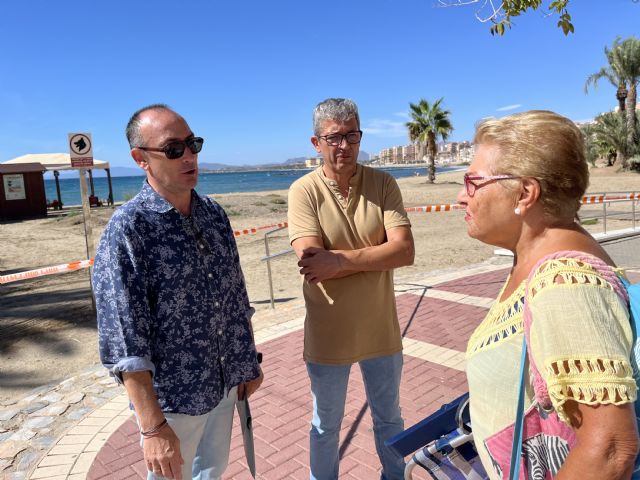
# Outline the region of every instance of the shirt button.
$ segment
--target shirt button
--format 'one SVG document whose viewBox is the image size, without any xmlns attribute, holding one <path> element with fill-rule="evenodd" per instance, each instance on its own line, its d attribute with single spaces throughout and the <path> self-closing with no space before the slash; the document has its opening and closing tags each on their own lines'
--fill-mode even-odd
<svg viewBox="0 0 640 480">
<path fill-rule="evenodd" d="M 221 363 L 224 363 L 225 357 L 223 356 L 221 357 L 220 358 Z"/>
<path fill-rule="evenodd" d="M 204 249 L 204 245 L 203 243 L 199 243 L 198 246 L 200 249 Z"/>
<path fill-rule="evenodd" d="M 216 301 L 214 304 L 215 307 L 219 307 L 219 302 Z"/>
<path fill-rule="evenodd" d="M 212 273 L 209 273 L 207 274 L 208 278 L 212 278 L 213 277 Z"/>
<path fill-rule="evenodd" d="M 218 335 L 222 335 L 223 332 L 222 329 L 219 329 L 217 332 Z"/>
</svg>

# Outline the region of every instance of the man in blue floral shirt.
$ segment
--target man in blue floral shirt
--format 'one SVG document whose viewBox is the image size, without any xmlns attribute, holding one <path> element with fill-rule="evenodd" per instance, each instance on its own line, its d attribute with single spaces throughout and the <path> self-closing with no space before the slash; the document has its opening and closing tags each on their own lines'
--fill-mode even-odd
<svg viewBox="0 0 640 480">
<path fill-rule="evenodd" d="M 129 121 L 126 131 L 133 159 L 146 172 L 146 181 L 140 193 L 116 211 L 107 226 L 97 249 L 93 278 L 98 315 L 100 353 L 102 362 L 125 387 L 137 416 L 149 478 L 219 479 L 227 465 L 235 399 L 251 395 L 261 384 L 263 376 L 258 363 L 251 323 L 252 309 L 249 304 L 234 237 L 226 213 L 216 202 L 195 192 L 198 172 L 197 157 L 204 140 L 195 136 L 184 119 L 165 105 L 151 105 L 136 112 Z"/>
</svg>

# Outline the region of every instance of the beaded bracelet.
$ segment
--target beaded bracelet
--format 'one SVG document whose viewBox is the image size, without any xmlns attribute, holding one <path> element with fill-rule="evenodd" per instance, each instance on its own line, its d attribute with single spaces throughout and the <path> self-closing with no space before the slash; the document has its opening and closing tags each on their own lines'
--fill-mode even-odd
<svg viewBox="0 0 640 480">
<path fill-rule="evenodd" d="M 161 423 L 153 427 L 146 431 L 140 431 L 140 434 L 144 437 L 150 436 L 156 433 L 163 427 L 168 423 L 166 417 Z"/>
</svg>

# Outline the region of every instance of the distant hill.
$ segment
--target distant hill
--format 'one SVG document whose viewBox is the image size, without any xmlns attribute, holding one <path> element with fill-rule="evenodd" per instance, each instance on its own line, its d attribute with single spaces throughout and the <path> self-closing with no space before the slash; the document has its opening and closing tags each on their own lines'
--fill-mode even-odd
<svg viewBox="0 0 640 480">
<path fill-rule="evenodd" d="M 305 162 L 308 157 L 295 157 L 293 158 L 288 159 L 282 164 L 294 164 L 305 163 Z"/>
<path fill-rule="evenodd" d="M 245 168 L 226 164 L 216 163 L 209 163 L 199 162 L 198 165 L 200 170 L 221 170 L 233 168 Z"/>
</svg>

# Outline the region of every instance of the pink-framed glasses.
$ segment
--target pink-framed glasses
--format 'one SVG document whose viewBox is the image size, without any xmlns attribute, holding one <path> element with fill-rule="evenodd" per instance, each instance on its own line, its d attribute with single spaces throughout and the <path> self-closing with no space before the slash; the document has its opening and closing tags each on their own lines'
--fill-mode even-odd
<svg viewBox="0 0 640 480">
<path fill-rule="evenodd" d="M 464 178 L 464 184 L 466 192 L 469 197 L 473 197 L 477 189 L 495 181 L 501 180 L 516 179 L 521 178 L 521 177 L 509 175 L 480 176 L 478 176 L 465 174 L 463 178 Z M 473 183 L 479 181 L 484 181 L 484 183 L 479 184 Z"/>
</svg>

